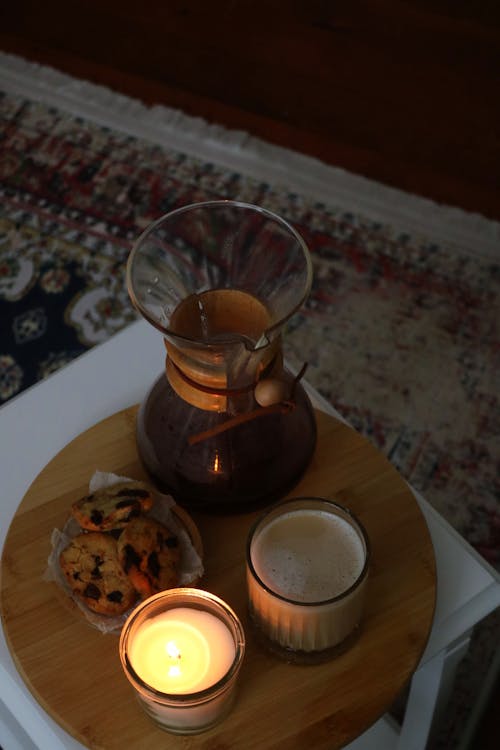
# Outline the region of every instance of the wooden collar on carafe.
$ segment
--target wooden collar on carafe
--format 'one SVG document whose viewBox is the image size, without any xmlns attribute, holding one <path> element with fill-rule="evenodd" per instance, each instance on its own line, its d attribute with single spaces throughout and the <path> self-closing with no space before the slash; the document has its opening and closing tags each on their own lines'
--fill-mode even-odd
<svg viewBox="0 0 500 750">
<path fill-rule="evenodd" d="M 254 392 L 258 385 L 272 382 L 272 376 L 281 374 L 283 370 L 282 354 L 279 348 L 271 360 L 264 366 L 258 368 L 258 375 L 256 380 L 241 388 L 229 389 L 216 389 L 192 380 L 168 355 L 166 359 L 166 368 L 167 376 L 171 385 L 179 396 L 193 405 L 205 410 L 225 412 L 228 398 L 235 399 L 240 396 Z M 190 445 L 194 445 L 240 425 L 245 422 L 279 413 L 287 414 L 295 409 L 295 390 L 298 383 L 302 378 L 307 368 L 306 362 L 292 381 L 287 397 L 280 400 L 229 416 L 226 420 L 204 431 L 189 436 L 188 441 Z M 165 342 L 169 353 L 171 347 Z"/>
<path fill-rule="evenodd" d="M 252 392 L 261 378 L 270 377 L 282 371 L 283 361 L 279 340 L 267 348 L 256 368 L 254 379 L 238 388 L 227 388 L 227 379 L 222 370 L 218 372 L 211 371 L 206 362 L 197 365 L 196 360 L 187 357 L 166 340 L 164 340 L 167 351 L 166 364 L 166 373 L 168 381 L 175 392 L 186 402 L 198 408 L 208 411 L 223 412 L 227 410 L 227 399 L 236 397 Z"/>
</svg>

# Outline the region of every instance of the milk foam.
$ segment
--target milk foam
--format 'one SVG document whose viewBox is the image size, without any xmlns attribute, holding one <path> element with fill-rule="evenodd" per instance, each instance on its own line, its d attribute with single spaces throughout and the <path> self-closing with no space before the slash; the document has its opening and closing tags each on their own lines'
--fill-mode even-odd
<svg viewBox="0 0 500 750">
<path fill-rule="evenodd" d="M 316 509 L 302 509 L 287 512 L 271 521 L 253 540 L 251 550 L 252 561 L 258 577 L 273 591 L 289 599 L 300 602 L 318 602 L 333 598 L 347 590 L 357 579 L 362 572 L 365 560 L 365 551 L 363 543 L 356 530 L 344 518 Z"/>
</svg>

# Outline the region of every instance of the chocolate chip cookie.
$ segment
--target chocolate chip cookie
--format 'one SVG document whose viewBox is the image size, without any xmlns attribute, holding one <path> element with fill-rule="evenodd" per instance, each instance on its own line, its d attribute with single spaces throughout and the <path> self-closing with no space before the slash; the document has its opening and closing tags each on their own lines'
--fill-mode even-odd
<svg viewBox="0 0 500 750">
<path fill-rule="evenodd" d="M 121 566 L 140 595 L 145 598 L 157 592 L 177 586 L 178 582 L 181 552 L 178 537 L 174 534 L 163 524 L 153 518 L 143 517 L 138 517 L 131 520 L 118 539 L 118 555 Z"/>
<path fill-rule="evenodd" d="M 149 510 L 153 504 L 153 496 L 146 484 L 136 481 L 126 481 L 99 490 L 76 501 L 72 506 L 72 514 L 83 529 L 94 531 L 108 531 L 114 529 L 120 529 L 126 526 L 130 520 Z"/>
<path fill-rule="evenodd" d="M 70 543 L 61 553 L 59 558 L 61 570 L 73 592 L 91 610 L 102 615 L 118 615 L 127 611 L 137 599 L 137 592 L 119 562 L 116 540 L 109 534 L 97 532 L 84 532 L 74 537 Z"/>
</svg>

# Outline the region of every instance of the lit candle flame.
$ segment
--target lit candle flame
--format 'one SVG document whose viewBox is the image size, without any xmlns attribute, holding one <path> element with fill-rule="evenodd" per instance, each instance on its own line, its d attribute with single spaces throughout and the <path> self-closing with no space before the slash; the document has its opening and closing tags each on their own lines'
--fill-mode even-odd
<svg viewBox="0 0 500 750">
<path fill-rule="evenodd" d="M 178 659 L 182 656 L 175 642 L 171 640 L 167 642 L 166 647 L 167 654 L 172 658 Z"/>
<path fill-rule="evenodd" d="M 188 607 L 176 607 L 155 616 L 141 625 L 135 633 L 130 645 L 130 661 L 135 671 L 146 684 L 159 691 L 169 694 L 186 694 L 204 689 L 214 684 L 229 669 L 235 654 L 235 646 L 232 634 L 224 623 L 211 613 Z"/>
<path fill-rule="evenodd" d="M 171 640 L 166 643 L 166 651 L 170 659 L 181 660 L 181 653 L 177 646 L 175 642 Z M 179 677 L 182 673 L 179 664 L 169 666 L 168 671 L 168 676 L 173 677 Z"/>
<path fill-rule="evenodd" d="M 215 455 L 213 467 L 213 471 L 217 474 L 220 470 L 220 461 L 218 451 Z"/>
</svg>

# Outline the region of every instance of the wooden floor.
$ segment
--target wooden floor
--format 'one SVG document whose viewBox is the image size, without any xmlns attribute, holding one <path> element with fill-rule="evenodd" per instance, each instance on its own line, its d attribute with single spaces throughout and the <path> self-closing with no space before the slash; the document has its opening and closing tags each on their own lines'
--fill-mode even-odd
<svg viewBox="0 0 500 750">
<path fill-rule="evenodd" d="M 326 162 L 443 203 L 454 205 L 500 220 L 500 1 L 488 0 L 202 0 L 22 0 L 0 3 L 0 48 L 153 103 L 163 103 L 232 128 L 243 129 L 272 142 L 319 157 Z M 476 747 L 481 750 L 497 747 L 497 716 L 494 702 L 486 715 Z"/>
<path fill-rule="evenodd" d="M 0 4 L 0 48 L 104 84 L 149 102 L 162 102 L 227 126 L 244 130 L 397 187 L 500 220 L 500 2 L 494 0 L 213 0 L 44 0 L 19 0 Z"/>
</svg>

